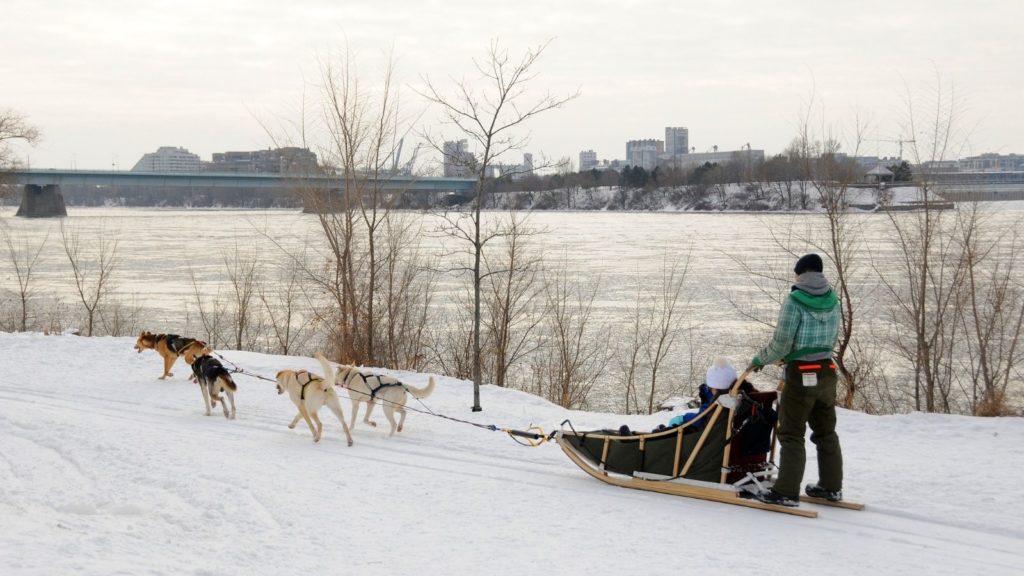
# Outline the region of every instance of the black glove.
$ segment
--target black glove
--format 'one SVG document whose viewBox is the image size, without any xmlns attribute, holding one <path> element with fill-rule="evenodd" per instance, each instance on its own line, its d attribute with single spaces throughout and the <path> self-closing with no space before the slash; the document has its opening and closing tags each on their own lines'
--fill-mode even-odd
<svg viewBox="0 0 1024 576">
<path fill-rule="evenodd" d="M 750 363 L 747 368 L 746 370 L 749 371 L 756 372 L 754 373 L 759 372 L 763 369 L 763 365 L 756 364 L 754 363 Z"/>
</svg>

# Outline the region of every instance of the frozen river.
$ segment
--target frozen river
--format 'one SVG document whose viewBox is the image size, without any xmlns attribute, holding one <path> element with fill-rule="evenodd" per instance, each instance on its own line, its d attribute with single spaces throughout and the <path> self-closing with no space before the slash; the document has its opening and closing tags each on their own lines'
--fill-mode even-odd
<svg viewBox="0 0 1024 576">
<path fill-rule="evenodd" d="M 766 329 L 748 317 L 748 311 L 771 320 L 778 306 L 758 290 L 756 279 L 745 272 L 740 262 L 760 272 L 788 278 L 795 258 L 779 246 L 788 244 L 794 253 L 817 251 L 808 239 L 825 219 L 818 214 L 794 214 L 580 212 L 537 212 L 529 215 L 529 224 L 546 231 L 533 239 L 549 268 L 563 269 L 578 282 L 597 287 L 596 320 L 613 339 L 627 328 L 629 309 L 636 300 L 637 290 L 657 291 L 666 259 L 680 258 L 689 263 L 685 292 L 686 305 L 679 322 L 684 331 L 668 370 L 680 392 L 690 388 L 683 366 L 688 358 L 726 355 L 738 364 L 746 362 L 766 337 Z M 157 332 L 189 332 L 195 320 L 190 268 L 207 291 L 226 281 L 223 261 L 239 250 L 257 252 L 264 265 L 271 265 L 283 256 L 276 243 L 291 248 L 321 241 L 317 217 L 292 211 L 188 210 L 109 208 L 71 208 L 64 224 L 77 230 L 86 245 L 101 234 L 117 239 L 120 262 L 115 277 L 116 298 L 142 307 L 142 326 Z M 77 309 L 70 269 L 61 244 L 60 219 L 28 220 L 13 217 L 12 209 L 2 211 L 2 223 L 15 236 L 37 243 L 47 238 L 38 270 L 39 297 L 63 301 L 69 315 Z M 877 213 L 850 216 L 863 241 L 859 254 L 858 299 L 873 322 L 884 322 L 889 312 L 875 273 L 893 259 L 889 218 Z M 421 225 L 421 250 L 440 255 L 452 240 L 437 232 L 438 216 L 406 212 Z M 1018 203 L 993 206 L 993 223 L 1001 226 L 1020 221 L 1024 208 Z M 440 290 L 451 293 L 464 289 L 469 278 L 447 273 L 440 278 Z M 12 285 L 10 262 L 0 264 L 5 288 Z M 785 282 L 768 285 L 775 298 L 783 296 L 787 287 Z M 595 408 L 609 407 L 598 395 Z"/>
</svg>

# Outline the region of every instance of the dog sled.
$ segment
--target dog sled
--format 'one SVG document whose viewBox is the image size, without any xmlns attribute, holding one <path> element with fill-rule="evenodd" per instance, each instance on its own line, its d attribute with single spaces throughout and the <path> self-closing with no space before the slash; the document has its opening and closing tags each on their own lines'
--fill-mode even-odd
<svg viewBox="0 0 1024 576">
<path fill-rule="evenodd" d="M 612 485 L 708 500 L 808 517 L 817 517 L 817 511 L 763 503 L 753 499 L 753 495 L 771 485 L 777 472 L 775 461 L 775 412 L 773 407 L 778 392 L 740 392 L 741 383 L 748 374 L 744 372 L 727 394 L 722 394 L 706 409 L 690 421 L 675 427 L 655 432 L 625 435 L 613 430 L 576 431 L 567 420 L 555 436 L 560 447 L 571 460 L 591 476 Z"/>
</svg>

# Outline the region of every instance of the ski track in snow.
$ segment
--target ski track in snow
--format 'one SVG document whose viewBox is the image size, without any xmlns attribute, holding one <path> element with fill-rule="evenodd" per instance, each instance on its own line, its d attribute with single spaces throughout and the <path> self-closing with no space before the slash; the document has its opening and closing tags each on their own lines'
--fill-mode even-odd
<svg viewBox="0 0 1024 576">
<path fill-rule="evenodd" d="M 349 448 L 334 414 L 323 410 L 324 438 L 315 444 L 304 424 L 286 429 L 296 408 L 269 383 L 238 374 L 237 420 L 227 421 L 217 408 L 206 418 L 198 388 L 186 380 L 189 369 L 179 360 L 173 380 L 157 381 L 162 363 L 154 352 L 135 354 L 132 339 L 0 334 L 0 564 L 2 574 L 271 574 L 307 572 L 369 574 L 675 574 L 681 572 L 783 574 L 1022 574 L 1024 555 L 1024 505 L 1007 495 L 1007 485 L 1024 471 L 1024 422 L 1018 418 L 987 419 L 919 414 L 877 417 L 841 410 L 839 426 L 846 463 L 846 496 L 869 504 L 865 512 L 818 507 L 819 519 L 806 519 L 721 504 L 612 487 L 587 477 L 553 445 L 525 449 L 503 435 L 410 411 L 404 431 L 391 438 L 380 406 L 374 411 L 377 429 L 362 423 L 362 407 Z M 442 377 L 427 404 L 437 412 L 477 422 L 520 428 L 536 423 L 548 429 L 569 417 L 578 429 L 628 425 L 641 430 L 668 419 L 668 415 L 632 416 L 567 411 L 524 393 L 484 386 L 481 413 L 468 412 L 471 384 Z M 270 375 L 282 368 L 319 369 L 316 360 L 222 351 L 227 358 L 255 374 Z M 816 480 L 813 448 L 809 443 L 806 481 Z M 414 386 L 425 385 L 427 375 L 395 373 Z"/>
</svg>

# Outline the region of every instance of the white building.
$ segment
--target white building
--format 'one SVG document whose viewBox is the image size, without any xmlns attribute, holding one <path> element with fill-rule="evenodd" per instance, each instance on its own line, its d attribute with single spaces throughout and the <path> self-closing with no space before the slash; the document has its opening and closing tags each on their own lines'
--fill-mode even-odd
<svg viewBox="0 0 1024 576">
<path fill-rule="evenodd" d="M 134 166 L 130 171 L 137 172 L 200 172 L 200 157 L 184 148 L 178 147 L 159 147 L 155 153 L 146 153 Z"/>
<path fill-rule="evenodd" d="M 657 167 L 659 158 L 664 152 L 664 142 L 660 140 L 650 139 L 643 140 L 634 140 L 626 142 L 626 163 L 635 167 L 638 166 L 648 170 L 652 170 Z"/>
<path fill-rule="evenodd" d="M 468 149 L 468 143 L 466 139 L 456 141 L 445 141 L 443 147 L 443 175 L 446 177 L 470 177 L 474 175 L 475 163 L 475 159 L 472 153 Z"/>
<path fill-rule="evenodd" d="M 579 171 L 581 172 L 590 170 L 596 168 L 598 164 L 597 156 L 595 150 L 587 150 L 579 152 Z"/>
</svg>

